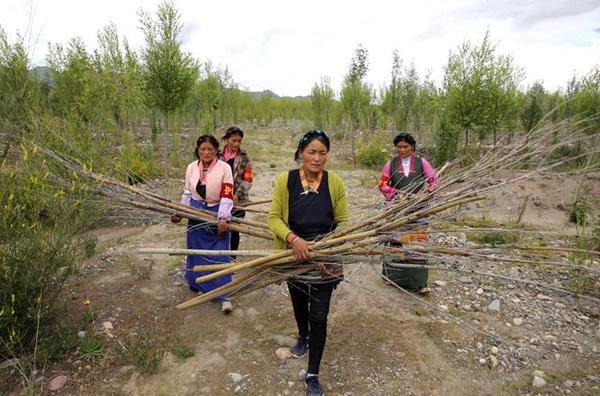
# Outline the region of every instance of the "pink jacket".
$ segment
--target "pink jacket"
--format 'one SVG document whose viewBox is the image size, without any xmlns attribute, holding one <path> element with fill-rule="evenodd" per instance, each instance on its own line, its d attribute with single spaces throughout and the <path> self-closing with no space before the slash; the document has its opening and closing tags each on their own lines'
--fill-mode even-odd
<svg viewBox="0 0 600 396">
<path fill-rule="evenodd" d="M 197 194 L 196 187 L 200 178 L 200 168 L 201 164 L 199 160 L 192 162 L 187 166 L 185 180 L 185 189 L 181 199 L 181 203 L 187 206 L 191 206 L 191 199 L 204 202 L 209 208 L 219 204 L 218 215 L 218 219 L 230 220 L 233 206 L 233 179 L 230 166 L 226 162 L 215 159 L 208 169 L 204 170 L 205 178 L 204 183 L 206 186 L 206 200 L 204 200 Z"/>
<path fill-rule="evenodd" d="M 391 166 L 392 160 L 389 160 L 384 166 L 380 176 L 379 189 L 386 199 L 387 200 L 392 200 L 398 191 L 393 187 L 388 185 L 392 172 Z M 423 172 L 429 190 L 433 190 L 437 187 L 439 180 L 437 174 L 429 162 L 421 156 Z M 413 155 L 410 160 L 409 167 L 409 174 L 414 171 L 414 160 L 415 156 Z M 398 159 L 399 171 L 404 175 L 404 171 L 402 168 L 402 162 Z"/>
</svg>

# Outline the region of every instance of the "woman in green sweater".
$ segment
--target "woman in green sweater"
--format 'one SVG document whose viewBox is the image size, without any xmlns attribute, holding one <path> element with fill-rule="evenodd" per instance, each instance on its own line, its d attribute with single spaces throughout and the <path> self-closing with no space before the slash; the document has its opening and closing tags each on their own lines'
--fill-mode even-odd
<svg viewBox="0 0 600 396">
<path fill-rule="evenodd" d="M 348 206 L 344 182 L 338 175 L 324 170 L 330 147 L 330 140 L 322 130 L 310 130 L 300 140 L 294 158 L 301 164 L 300 168 L 283 173 L 276 179 L 268 221 L 269 228 L 275 235 L 274 247 L 278 249 L 291 248 L 298 261 L 310 261 L 309 242 L 317 240 L 348 222 Z M 298 342 L 292 349 L 292 356 L 299 357 L 309 351 L 309 360 L 306 381 L 308 395 L 312 396 L 323 395 L 323 390 L 319 381 L 319 367 L 325 344 L 327 331 L 327 319 L 332 292 L 343 277 L 342 266 L 315 262 L 315 269 L 289 279 L 288 286 L 299 334 Z"/>
</svg>

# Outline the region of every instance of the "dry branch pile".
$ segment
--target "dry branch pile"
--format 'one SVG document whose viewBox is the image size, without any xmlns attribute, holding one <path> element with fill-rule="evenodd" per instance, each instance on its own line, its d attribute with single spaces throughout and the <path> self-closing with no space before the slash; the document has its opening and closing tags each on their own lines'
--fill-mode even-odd
<svg viewBox="0 0 600 396">
<path fill-rule="evenodd" d="M 541 128 L 511 144 L 501 143 L 477 160 L 472 166 L 462 167 L 459 160 L 440 168 L 441 181 L 434 193 L 422 192 L 415 194 L 397 196 L 394 200 L 376 205 L 364 216 L 355 216 L 347 227 L 336 231 L 309 245 L 314 260 L 347 264 L 366 262 L 379 263 L 383 260 L 417 257 L 429 260 L 427 264 L 399 264 L 407 268 L 421 267 L 445 271 L 466 272 L 474 275 L 533 285 L 560 293 L 572 294 L 591 301 L 600 302 L 598 292 L 591 290 L 571 290 L 563 286 L 525 279 L 518 279 L 492 272 L 480 272 L 471 264 L 483 261 L 491 261 L 508 264 L 526 264 L 535 270 L 548 271 L 554 268 L 567 268 L 584 272 L 588 276 L 597 278 L 599 273 L 598 261 L 591 260 L 589 266 L 572 264 L 564 255 L 578 253 L 597 258 L 598 252 L 579 251 L 575 252 L 565 249 L 510 245 L 503 248 L 476 248 L 458 249 L 450 247 L 438 246 L 430 240 L 417 245 L 393 246 L 389 244 L 390 238 L 412 233 L 415 220 L 435 216 L 442 219 L 443 213 L 482 199 L 485 192 L 503 185 L 533 178 L 541 173 L 555 169 L 563 164 L 595 154 L 597 147 L 575 158 L 556 158 L 555 153 L 560 146 L 590 140 L 588 136 L 583 135 L 551 144 L 558 129 L 565 128 L 565 124 Z M 315 263 L 297 263 L 290 250 L 276 252 L 268 251 L 251 251 L 238 256 L 252 255 L 261 257 L 248 261 L 194 267 L 194 271 L 212 271 L 208 274 L 197 278 L 200 283 L 227 274 L 236 273 L 231 283 L 178 305 L 178 310 L 211 300 L 221 295 L 238 296 L 301 273 L 313 267 Z M 50 157 L 79 177 L 91 180 L 99 194 L 116 204 L 129 206 L 164 214 L 176 214 L 184 218 L 215 223 L 215 214 L 184 206 L 165 197 L 89 171 L 79 164 L 47 149 L 40 148 Z M 269 239 L 274 238 L 264 223 L 234 217 L 231 229 L 252 236 Z M 500 181 L 493 176 L 496 172 L 529 169 L 509 181 Z M 590 160 L 580 172 L 595 170 Z M 199 254 L 180 250 L 179 254 Z M 220 251 L 212 253 L 222 255 L 232 253 Z M 493 232 L 512 231 L 499 228 Z M 161 253 L 177 254 L 173 250 Z M 205 251 L 200 254 L 211 254 Z"/>
</svg>

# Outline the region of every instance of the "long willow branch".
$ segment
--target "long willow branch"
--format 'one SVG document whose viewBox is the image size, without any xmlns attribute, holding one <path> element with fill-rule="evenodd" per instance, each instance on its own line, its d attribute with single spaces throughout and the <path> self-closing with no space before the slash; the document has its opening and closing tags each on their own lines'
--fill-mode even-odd
<svg viewBox="0 0 600 396">
<path fill-rule="evenodd" d="M 194 249 L 161 248 L 140 248 L 135 251 L 140 254 L 156 254 L 179 255 L 194 256 L 192 255 L 213 256 L 268 256 L 278 252 L 280 252 L 275 250 L 216 250 Z"/>
</svg>

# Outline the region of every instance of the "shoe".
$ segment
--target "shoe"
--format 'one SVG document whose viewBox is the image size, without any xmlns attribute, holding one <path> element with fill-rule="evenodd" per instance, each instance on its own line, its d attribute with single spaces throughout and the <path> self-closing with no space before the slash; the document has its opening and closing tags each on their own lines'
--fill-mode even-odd
<svg viewBox="0 0 600 396">
<path fill-rule="evenodd" d="M 428 287 L 424 287 L 418 290 L 418 292 L 419 294 L 424 295 L 428 295 L 433 291 Z"/>
<path fill-rule="evenodd" d="M 298 358 L 302 357 L 306 352 L 309 346 L 307 337 L 299 337 L 297 342 L 291 349 L 291 353 L 293 357 Z"/>
<path fill-rule="evenodd" d="M 221 311 L 226 315 L 230 314 L 233 310 L 233 307 L 231 302 L 229 301 L 224 301 L 222 302 Z"/>
<path fill-rule="evenodd" d="M 320 384 L 318 375 L 308 376 L 308 374 L 305 380 L 305 381 L 307 389 L 307 395 L 310 396 L 323 396 L 324 394 L 322 386 Z"/>
</svg>

